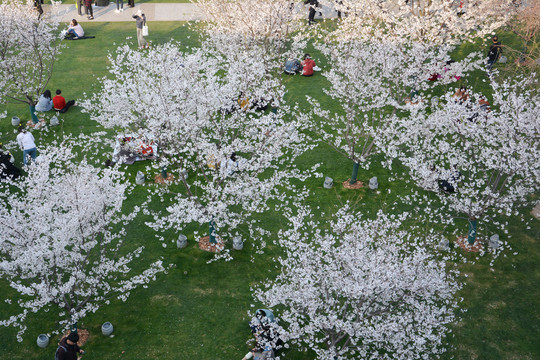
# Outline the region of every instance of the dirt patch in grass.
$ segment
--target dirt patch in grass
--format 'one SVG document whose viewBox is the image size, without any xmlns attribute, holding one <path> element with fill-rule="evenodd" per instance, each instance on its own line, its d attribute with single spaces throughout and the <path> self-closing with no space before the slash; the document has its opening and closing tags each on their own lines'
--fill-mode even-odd
<svg viewBox="0 0 540 360">
<path fill-rule="evenodd" d="M 500 309 L 506 307 L 506 303 L 503 301 L 495 301 L 497 302 L 492 302 L 487 305 L 487 306 L 489 309 L 493 309 L 495 310 Z"/>
<path fill-rule="evenodd" d="M 355 183 L 351 185 L 350 182 L 350 177 L 349 179 L 345 181 L 342 183 L 344 188 L 349 189 L 360 189 L 364 187 L 364 184 L 360 181 L 356 181 Z"/>
<path fill-rule="evenodd" d="M 468 243 L 467 235 L 456 239 L 456 243 L 460 248 L 466 252 L 479 252 L 483 247 L 479 240 L 476 240 L 472 245 Z"/>
<path fill-rule="evenodd" d="M 216 290 L 212 288 L 200 289 L 202 288 L 194 288 L 193 287 L 192 292 L 197 293 L 203 295 L 208 295 L 212 294 L 216 292 Z"/>
<path fill-rule="evenodd" d="M 217 243 L 214 243 L 216 244 L 210 242 L 210 237 L 208 236 L 204 236 L 206 237 L 201 237 L 199 241 L 199 248 L 202 250 L 215 253 L 217 252 L 221 252 L 224 248 L 224 243 L 219 239 L 217 239 Z"/>
<path fill-rule="evenodd" d="M 154 303 L 154 302 L 159 303 L 165 305 L 175 304 L 176 305 L 180 305 L 181 303 L 177 297 L 173 295 L 165 295 L 161 294 L 159 295 L 155 295 L 151 298 L 151 302 Z"/>
</svg>

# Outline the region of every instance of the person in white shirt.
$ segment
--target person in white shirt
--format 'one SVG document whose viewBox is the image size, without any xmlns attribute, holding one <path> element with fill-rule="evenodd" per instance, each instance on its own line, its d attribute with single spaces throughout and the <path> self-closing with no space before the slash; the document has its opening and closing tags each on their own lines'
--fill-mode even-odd
<svg viewBox="0 0 540 360">
<path fill-rule="evenodd" d="M 34 161 L 37 155 L 37 151 L 34 138 L 32 134 L 28 132 L 22 125 L 19 129 L 19 133 L 17 137 L 17 142 L 23 152 L 23 164 L 26 165 L 27 163 L 27 156 L 30 155 Z"/>
<path fill-rule="evenodd" d="M 77 39 L 83 37 L 84 37 L 84 31 L 81 25 L 79 24 L 78 23 L 76 19 L 72 19 L 70 26 L 68 28 L 67 32 L 66 37 L 73 37 Z"/>
</svg>

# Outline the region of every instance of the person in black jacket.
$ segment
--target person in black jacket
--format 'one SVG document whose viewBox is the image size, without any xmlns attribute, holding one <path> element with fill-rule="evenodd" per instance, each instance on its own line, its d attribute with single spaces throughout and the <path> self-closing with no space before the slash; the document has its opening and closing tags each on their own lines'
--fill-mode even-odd
<svg viewBox="0 0 540 360">
<path fill-rule="evenodd" d="M 314 17 L 316 13 L 316 8 L 320 6 L 319 5 L 318 0 L 305 0 L 304 3 L 304 4 L 308 4 L 310 5 L 309 10 L 308 20 L 308 24 L 311 25 L 314 23 Z"/>
<path fill-rule="evenodd" d="M 493 36 L 492 41 L 493 42 L 489 49 L 488 56 L 488 70 L 491 70 L 494 64 L 499 58 L 502 52 L 502 45 L 497 36 Z"/>
<path fill-rule="evenodd" d="M 2 148 L 2 143 L 0 143 L 0 181 L 7 178 L 13 179 L 17 179 L 21 175 L 21 171 L 17 167 L 13 165 L 11 161 L 13 156 L 7 151 Z"/>
<path fill-rule="evenodd" d="M 77 354 L 84 354 L 84 351 L 80 349 L 80 348 L 77 344 L 79 337 L 77 333 L 72 332 L 61 341 L 55 355 L 55 360 L 77 360 Z"/>
</svg>

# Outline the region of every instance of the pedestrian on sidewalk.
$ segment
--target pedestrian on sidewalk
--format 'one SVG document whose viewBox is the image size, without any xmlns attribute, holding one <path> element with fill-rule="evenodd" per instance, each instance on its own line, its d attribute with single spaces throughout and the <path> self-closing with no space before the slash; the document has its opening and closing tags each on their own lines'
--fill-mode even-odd
<svg viewBox="0 0 540 360">
<path fill-rule="evenodd" d="M 308 25 L 312 25 L 315 22 L 314 19 L 316 12 L 316 8 L 319 7 L 319 4 L 317 0 L 305 0 L 304 3 L 305 5 L 309 4 L 309 10 L 308 21 Z"/>
<path fill-rule="evenodd" d="M 86 14 L 88 15 L 88 20 L 92 20 L 94 19 L 93 14 L 92 4 L 93 0 L 84 0 L 84 5 L 85 5 L 87 10 Z"/>
<path fill-rule="evenodd" d="M 39 0 L 35 0 L 34 3 L 34 7 L 38 13 L 38 19 L 39 21 L 43 13 L 43 10 L 41 4 L 43 4 L 43 2 Z"/>
<path fill-rule="evenodd" d="M 83 0 L 76 0 L 76 5 L 78 13 L 79 16 L 83 16 L 82 12 L 83 4 Z"/>
<path fill-rule="evenodd" d="M 136 21 L 137 37 L 139 49 L 148 48 L 149 46 L 143 35 L 143 26 L 146 25 L 146 18 L 144 13 L 139 9 L 136 14 L 132 16 Z"/>
<path fill-rule="evenodd" d="M 116 4 L 117 8 L 115 11 L 116 13 L 123 12 L 123 0 L 116 0 Z"/>
<path fill-rule="evenodd" d="M 131 8 L 135 7 L 134 2 L 134 0 L 128 0 L 128 7 L 132 7 Z"/>
</svg>

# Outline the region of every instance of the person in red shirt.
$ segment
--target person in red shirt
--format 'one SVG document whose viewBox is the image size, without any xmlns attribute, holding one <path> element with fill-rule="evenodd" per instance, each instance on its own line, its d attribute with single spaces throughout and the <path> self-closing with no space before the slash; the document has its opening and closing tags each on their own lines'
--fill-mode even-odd
<svg viewBox="0 0 540 360">
<path fill-rule="evenodd" d="M 301 64 L 302 64 L 303 68 L 302 75 L 305 76 L 311 76 L 315 73 L 314 72 L 315 63 L 313 59 L 312 60 L 309 54 L 305 54 L 304 57 L 304 59 Z"/>
<path fill-rule="evenodd" d="M 56 95 L 53 99 L 53 105 L 55 110 L 60 112 L 61 113 L 65 113 L 69 108 L 71 106 L 75 105 L 75 101 L 74 100 L 70 100 L 67 104 L 65 98 L 61 95 L 61 91 L 62 90 L 58 89 L 56 91 Z"/>
</svg>

